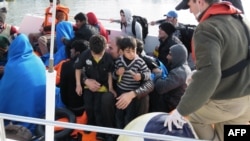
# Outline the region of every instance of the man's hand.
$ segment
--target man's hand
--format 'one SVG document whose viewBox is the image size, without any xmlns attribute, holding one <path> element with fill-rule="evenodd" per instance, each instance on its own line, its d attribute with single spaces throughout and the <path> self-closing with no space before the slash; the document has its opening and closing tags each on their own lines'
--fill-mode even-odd
<svg viewBox="0 0 250 141">
<path fill-rule="evenodd" d="M 101 85 L 100 83 L 93 79 L 87 79 L 85 80 L 85 84 L 89 89 L 90 91 L 95 92 L 100 89 Z"/>
<path fill-rule="evenodd" d="M 177 127 L 175 128 L 181 129 L 182 129 L 182 128 L 184 124 L 185 123 L 187 122 L 181 114 L 180 116 L 180 114 L 176 109 L 172 111 L 167 117 L 164 123 L 165 128 L 167 125 L 168 127 L 168 129 L 171 133 L 172 129 L 172 124 L 173 124 Z"/>
<path fill-rule="evenodd" d="M 124 93 L 117 98 L 116 106 L 118 109 L 122 109 L 122 110 L 126 109 L 129 104 L 130 104 L 134 97 L 135 99 L 136 95 L 134 91 L 132 91 Z"/>
</svg>

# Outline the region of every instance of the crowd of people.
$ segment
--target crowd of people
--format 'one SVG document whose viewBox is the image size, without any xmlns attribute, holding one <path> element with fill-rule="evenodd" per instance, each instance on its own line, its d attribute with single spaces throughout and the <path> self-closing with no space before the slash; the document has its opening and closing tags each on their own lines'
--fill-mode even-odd
<svg viewBox="0 0 250 141">
<path fill-rule="evenodd" d="M 171 10 L 165 14 L 166 19 L 152 21 L 148 24 L 153 25 L 159 24 L 159 30 L 158 34 L 159 44 L 155 49 L 154 55 L 150 56 L 144 52 L 144 44 L 142 34 L 142 28 L 139 22 L 135 22 L 135 35 L 132 30 L 133 15 L 130 9 L 120 9 L 121 20 L 111 20 L 111 22 L 120 22 L 122 35 L 114 38 L 110 38 L 106 29 L 98 19 L 94 12 L 83 13 L 79 12 L 74 16 L 75 24 L 68 21 L 69 8 L 60 4 L 60 0 L 57 0 L 55 37 L 54 66 L 57 72 L 57 80 L 55 85 L 60 89 L 60 97 L 64 107 L 73 112 L 76 116 L 87 115 L 87 125 L 92 125 L 123 129 L 127 124 L 140 115 L 150 112 L 165 112 L 170 113 L 164 124 L 170 132 L 173 126 L 181 128 L 188 118 L 200 139 L 219 141 L 224 141 L 223 126 L 227 124 L 247 124 L 250 119 L 250 94 L 248 76 L 250 72 L 250 66 L 246 65 L 241 68 L 234 68 L 235 64 L 240 63 L 248 58 L 250 25 L 244 16 L 241 3 L 227 2 L 219 0 L 182 0 L 180 4 L 176 6 L 176 10 L 186 9 L 190 8 L 190 12 L 195 16 L 199 24 L 193 27 L 178 22 L 178 16 L 177 11 Z M 46 70 L 49 64 L 49 45 L 51 26 L 51 9 L 53 0 L 49 0 L 50 6 L 46 8 L 44 21 L 39 33 L 32 33 L 27 36 L 21 33 L 13 26 L 5 23 L 5 15 L 7 11 L 0 9 L 0 93 L 1 113 L 5 113 L 40 118 L 44 118 L 45 108 Z M 115 141 L 117 137 L 111 134 L 97 133 L 95 139 L 105 141 Z M 35 136 L 35 124 L 13 122 L 29 128 Z M 190 34 L 186 34 L 186 30 L 190 28 Z M 6 125 L 13 121 L 5 121 Z M 92 132 L 84 131 L 85 135 Z"/>
</svg>

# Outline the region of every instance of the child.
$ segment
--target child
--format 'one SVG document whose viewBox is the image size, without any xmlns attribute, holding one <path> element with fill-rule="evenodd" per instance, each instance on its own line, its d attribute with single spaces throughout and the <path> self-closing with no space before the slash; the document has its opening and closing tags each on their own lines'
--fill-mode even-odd
<svg viewBox="0 0 250 141">
<path fill-rule="evenodd" d="M 137 51 L 136 51 L 139 57 L 141 57 L 145 62 L 152 73 L 151 74 L 151 80 L 154 81 L 155 79 L 155 74 L 153 73 L 162 73 L 162 78 L 166 78 L 168 73 L 168 70 L 167 69 L 162 62 L 158 59 L 148 55 L 144 54 L 143 55 L 144 45 L 143 41 L 142 41 L 138 39 L 136 39 L 137 47 Z"/>
<path fill-rule="evenodd" d="M 82 53 L 76 61 L 75 65 L 76 71 L 75 70 L 76 80 L 76 92 L 79 96 L 83 93 L 85 108 L 88 119 L 87 124 L 89 125 L 93 125 L 111 127 L 113 126 L 111 122 L 109 125 L 104 121 L 106 113 L 104 113 L 103 106 L 102 102 L 105 96 L 113 92 L 114 96 L 117 96 L 113 89 L 112 79 L 113 63 L 114 65 L 111 55 L 105 52 L 106 46 L 106 39 L 101 35 L 95 35 L 90 38 L 89 44 L 90 48 Z M 107 140 L 112 136 L 108 134 L 106 135 L 97 132 L 97 140 Z M 83 84 L 84 91 L 82 91 L 82 86 Z"/>
<path fill-rule="evenodd" d="M 122 38 L 118 45 L 122 54 L 115 62 L 115 70 L 113 74 L 114 79 L 117 79 L 117 91 L 116 91 L 118 95 L 116 104 L 117 110 L 116 115 L 117 127 L 122 129 L 127 124 L 136 117 L 138 111 L 136 110 L 136 106 L 138 101 L 137 99 L 133 99 L 129 104 L 125 104 L 119 103 L 119 99 L 121 98 L 123 93 L 137 89 L 142 83 L 142 82 L 150 79 L 150 73 L 151 73 L 143 59 L 140 58 L 136 53 L 136 39 L 130 36 Z"/>
</svg>

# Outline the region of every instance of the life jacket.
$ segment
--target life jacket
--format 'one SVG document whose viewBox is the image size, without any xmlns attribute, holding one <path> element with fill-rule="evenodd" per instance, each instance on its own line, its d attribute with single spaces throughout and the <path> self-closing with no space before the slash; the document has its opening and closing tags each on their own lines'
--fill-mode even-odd
<svg viewBox="0 0 250 141">
<path fill-rule="evenodd" d="M 56 85 L 59 85 L 60 83 L 60 79 L 62 64 L 65 62 L 70 60 L 68 59 L 64 60 L 61 61 L 61 62 L 54 66 L 54 70 L 55 69 L 57 73 L 56 74 Z"/>
<path fill-rule="evenodd" d="M 200 23 L 204 21 L 210 17 L 216 15 L 226 15 L 241 14 L 241 11 L 233 6 L 230 2 L 224 1 L 220 3 L 216 3 L 210 6 L 203 14 L 203 15 L 200 16 L 198 20 L 199 22 Z M 196 62 L 195 51 L 194 40 L 192 37 L 191 45 L 192 59 L 193 59 L 195 63 Z"/>
<path fill-rule="evenodd" d="M 45 19 L 43 25 L 44 28 L 46 29 L 46 26 L 47 27 L 51 27 L 52 23 L 52 12 L 51 8 L 53 7 L 48 7 L 47 9 L 46 7 L 45 14 Z M 65 20 L 68 20 L 69 14 L 69 8 L 66 7 L 62 5 L 57 5 L 56 7 L 56 11 L 62 11 L 65 15 Z M 51 32 L 51 30 L 45 30 L 44 31 L 45 34 L 50 34 Z M 55 22 L 57 25 L 58 21 L 56 18 L 55 20 L 56 20 Z M 51 28 L 47 28 L 48 29 L 49 29 Z"/>
</svg>

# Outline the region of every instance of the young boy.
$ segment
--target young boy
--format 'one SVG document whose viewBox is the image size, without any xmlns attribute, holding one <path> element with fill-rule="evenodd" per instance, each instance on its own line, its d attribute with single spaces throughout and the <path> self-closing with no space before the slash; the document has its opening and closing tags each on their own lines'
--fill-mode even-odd
<svg viewBox="0 0 250 141">
<path fill-rule="evenodd" d="M 76 80 L 76 92 L 79 96 L 83 93 L 85 108 L 87 114 L 88 120 L 87 125 L 95 125 L 99 126 L 112 127 L 114 123 L 107 123 L 105 121 L 107 113 L 104 113 L 105 110 L 107 112 L 108 109 L 103 110 L 103 99 L 105 99 L 105 96 L 111 93 L 113 93 L 115 97 L 116 95 L 113 89 L 112 78 L 113 65 L 114 63 L 111 55 L 105 52 L 106 46 L 106 39 L 101 35 L 95 35 L 90 38 L 89 44 L 90 48 L 82 53 L 76 61 L 75 65 L 76 71 L 75 70 Z M 107 140 L 112 136 L 108 134 L 106 135 L 97 132 L 97 138 L 100 140 L 105 139 L 103 140 Z M 81 90 L 83 85 L 84 91 Z M 114 109 L 109 109 L 112 110 Z"/>
<path fill-rule="evenodd" d="M 82 94 L 80 97 L 77 93 L 76 95 L 75 87 L 76 89 L 75 70 L 75 61 L 80 54 L 89 48 L 89 42 L 85 40 L 76 40 L 72 42 L 70 46 L 70 60 L 63 63 L 61 67 L 60 80 L 60 87 L 61 97 L 63 102 L 65 106 L 69 109 L 77 116 L 79 116 L 83 114 L 84 108 L 83 109 L 84 103 Z"/>
<path fill-rule="evenodd" d="M 122 94 L 136 89 L 142 84 L 142 82 L 150 79 L 150 73 L 151 73 L 143 59 L 142 59 L 137 55 L 136 50 L 136 39 L 130 36 L 121 39 L 121 41 L 117 43 L 119 44 L 119 48 L 123 55 L 120 56 L 115 62 L 115 70 L 113 74 L 114 79 L 117 79 L 117 89 L 116 91 L 118 95 L 117 100 L 116 106 L 117 108 L 116 115 L 116 119 L 117 127 L 122 129 L 127 124 L 137 116 L 137 112 L 138 112 L 136 107 L 138 100 L 139 99 L 133 99 L 129 104 L 125 103 L 126 104 L 119 103 L 119 99 L 124 95 Z"/>
</svg>

